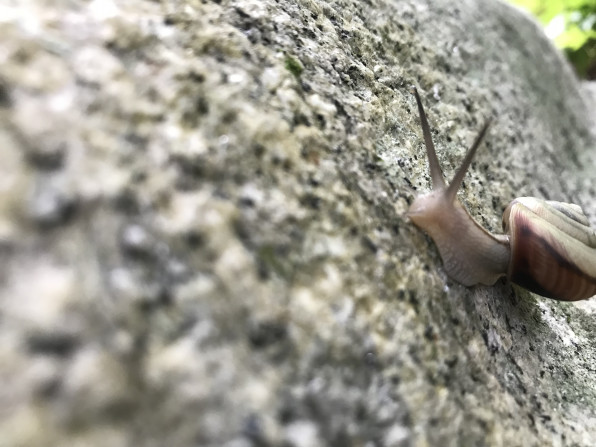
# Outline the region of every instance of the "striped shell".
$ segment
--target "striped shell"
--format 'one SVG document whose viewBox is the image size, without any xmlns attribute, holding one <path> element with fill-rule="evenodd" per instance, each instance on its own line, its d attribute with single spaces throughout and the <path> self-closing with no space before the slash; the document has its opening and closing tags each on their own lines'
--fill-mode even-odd
<svg viewBox="0 0 596 447">
<path fill-rule="evenodd" d="M 503 228 L 510 238 L 511 258 L 508 270 L 508 277 L 511 281 L 545 297 L 568 301 L 582 300 L 596 295 L 596 234 L 580 207 L 576 205 L 559 202 L 545 201 L 531 197 L 523 197 L 513 200 L 507 207 L 503 215 Z"/>
</svg>

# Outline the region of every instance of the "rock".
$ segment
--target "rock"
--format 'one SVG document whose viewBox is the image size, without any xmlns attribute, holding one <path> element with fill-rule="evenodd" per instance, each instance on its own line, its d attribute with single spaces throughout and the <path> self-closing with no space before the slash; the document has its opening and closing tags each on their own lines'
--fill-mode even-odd
<svg viewBox="0 0 596 447">
<path fill-rule="evenodd" d="M 0 391 L 0 438 L 5 446 L 89 445 L 138 446 L 509 445 L 596 445 L 595 325 L 596 302 L 563 303 L 542 299 L 502 281 L 491 287 L 465 288 L 446 277 L 434 244 L 404 217 L 414 196 L 430 187 L 418 116 L 409 85 L 416 84 L 423 97 L 441 164 L 449 178 L 487 116 L 495 120 L 459 195 L 476 220 L 498 232 L 501 212 L 512 197 L 530 195 L 579 203 L 596 224 L 595 109 L 565 61 L 529 17 L 495 0 L 370 2 L 237 0 L 176 3 L 97 0 L 84 3 L 13 2 L 0 8 L 0 140 L 4 162 L 0 163 Z"/>
</svg>

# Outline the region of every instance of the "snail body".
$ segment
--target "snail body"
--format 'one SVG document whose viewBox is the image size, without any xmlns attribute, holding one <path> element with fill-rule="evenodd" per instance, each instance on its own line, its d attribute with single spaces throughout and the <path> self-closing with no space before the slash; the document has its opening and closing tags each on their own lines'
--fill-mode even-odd
<svg viewBox="0 0 596 447">
<path fill-rule="evenodd" d="M 503 214 L 504 236 L 490 233 L 475 221 L 457 199 L 456 194 L 490 123 L 484 125 L 449 185 L 445 183 L 432 140 L 428 123 L 418 92 L 413 88 L 420 116 L 433 186 L 432 192 L 415 198 L 408 212 L 408 217 L 420 228 L 431 236 L 439 251 L 446 272 L 453 279 L 468 287 L 476 284 L 493 285 L 501 276 L 537 294 L 558 300 L 573 301 L 586 299 L 596 295 L 596 234 L 579 205 L 542 200 L 530 197 L 517 198 L 510 203 Z"/>
</svg>

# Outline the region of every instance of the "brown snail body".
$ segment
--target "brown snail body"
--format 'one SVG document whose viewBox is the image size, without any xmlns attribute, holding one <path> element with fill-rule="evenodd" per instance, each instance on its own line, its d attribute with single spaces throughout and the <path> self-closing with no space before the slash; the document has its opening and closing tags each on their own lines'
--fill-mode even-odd
<svg viewBox="0 0 596 447">
<path fill-rule="evenodd" d="M 415 198 L 408 212 L 409 218 L 419 227 L 431 236 L 437 246 L 447 273 L 450 277 L 466 286 L 478 284 L 492 285 L 500 278 L 505 276 L 514 283 L 542 296 L 559 300 L 572 301 L 586 299 L 596 295 L 596 234 L 580 207 L 576 205 L 524 197 L 513 200 L 506 209 L 503 216 L 503 228 L 507 235 L 496 235 L 487 231 L 475 221 L 457 199 L 456 194 L 476 151 L 488 128 L 488 121 L 483 127 L 450 184 L 446 185 L 435 151 L 425 113 L 418 92 L 413 88 L 420 116 L 433 186 L 432 192 Z"/>
</svg>

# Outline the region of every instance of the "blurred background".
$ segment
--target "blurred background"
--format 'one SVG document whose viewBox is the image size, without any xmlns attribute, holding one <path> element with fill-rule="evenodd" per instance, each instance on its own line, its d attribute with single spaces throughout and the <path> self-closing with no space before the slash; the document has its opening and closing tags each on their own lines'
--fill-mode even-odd
<svg viewBox="0 0 596 447">
<path fill-rule="evenodd" d="M 596 0 L 508 0 L 513 4 L 533 14 L 542 24 L 546 33 L 564 52 L 580 78 L 590 80 L 596 80 Z"/>
</svg>

